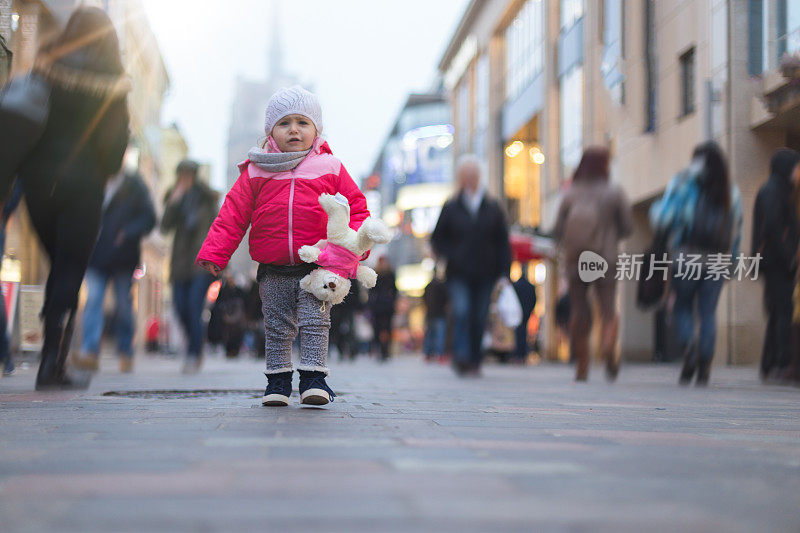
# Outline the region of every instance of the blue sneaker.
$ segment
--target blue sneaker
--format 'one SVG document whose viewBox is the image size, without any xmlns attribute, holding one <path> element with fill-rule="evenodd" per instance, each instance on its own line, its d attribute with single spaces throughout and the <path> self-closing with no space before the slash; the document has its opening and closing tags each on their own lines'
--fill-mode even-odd
<svg viewBox="0 0 800 533">
<path fill-rule="evenodd" d="M 267 374 L 268 382 L 262 401 L 262 406 L 288 406 L 290 397 L 292 390 L 292 371 L 284 372 L 271 374 Z"/>
<path fill-rule="evenodd" d="M 301 397 L 301 404 L 312 405 L 325 405 L 332 401 L 336 395 L 325 382 L 326 374 L 320 371 L 306 371 L 300 370 L 300 382 L 299 389 Z"/>
</svg>

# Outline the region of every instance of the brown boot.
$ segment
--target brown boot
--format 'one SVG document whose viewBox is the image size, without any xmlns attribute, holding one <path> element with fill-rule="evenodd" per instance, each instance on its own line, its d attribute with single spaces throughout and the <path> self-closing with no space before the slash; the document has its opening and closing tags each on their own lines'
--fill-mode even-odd
<svg viewBox="0 0 800 533">
<path fill-rule="evenodd" d="M 124 356 L 119 358 L 120 370 L 121 373 L 133 373 L 133 357 L 128 357 Z"/>
<path fill-rule="evenodd" d="M 89 354 L 79 353 L 71 356 L 70 361 L 71 365 L 76 368 L 82 370 L 94 372 L 98 371 L 99 367 L 99 356 L 95 354 Z"/>
<path fill-rule="evenodd" d="M 602 353 L 606 366 L 606 376 L 609 381 L 613 382 L 617 377 L 619 370 L 619 360 L 615 349 L 618 330 L 618 318 L 614 317 L 613 319 L 603 324 L 602 339 Z"/>
</svg>

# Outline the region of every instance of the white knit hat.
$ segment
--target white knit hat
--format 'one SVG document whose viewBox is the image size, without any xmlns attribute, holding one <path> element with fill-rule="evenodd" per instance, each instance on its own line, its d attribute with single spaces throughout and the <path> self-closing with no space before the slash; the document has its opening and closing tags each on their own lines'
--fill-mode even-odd
<svg viewBox="0 0 800 533">
<path fill-rule="evenodd" d="M 315 125 L 318 135 L 322 135 L 322 111 L 317 96 L 298 85 L 292 87 L 279 89 L 269 100 L 265 113 L 265 133 L 269 136 L 277 122 L 288 115 L 297 114 L 308 117 Z"/>
</svg>

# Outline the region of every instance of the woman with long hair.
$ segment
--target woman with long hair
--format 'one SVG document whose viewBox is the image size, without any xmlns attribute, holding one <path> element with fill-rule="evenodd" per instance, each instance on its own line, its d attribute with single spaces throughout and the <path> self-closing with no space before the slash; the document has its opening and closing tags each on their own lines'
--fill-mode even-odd
<svg viewBox="0 0 800 533">
<path fill-rule="evenodd" d="M 689 384 L 696 374 L 697 385 L 703 386 L 708 383 L 715 345 L 716 329 L 715 312 L 726 276 L 723 269 L 713 264 L 721 265 L 722 254 L 731 254 L 731 262 L 738 254 L 741 237 L 742 212 L 739 188 L 730 182 L 726 162 L 721 150 L 715 142 L 709 141 L 695 147 L 691 164 L 676 175 L 668 185 L 663 197 L 651 207 L 650 218 L 654 230 L 667 232 L 673 267 L 672 288 L 675 295 L 673 313 L 684 362 L 679 381 L 683 385 Z M 698 312 L 699 334 L 695 339 L 695 306 Z"/>
<path fill-rule="evenodd" d="M 589 288 L 593 287 L 599 306 L 602 323 L 601 354 L 605 361 L 607 378 L 613 381 L 618 374 L 619 362 L 615 351 L 618 327 L 618 320 L 615 301 L 616 293 L 616 281 L 613 272 L 595 280 L 584 281 L 579 274 L 579 261 L 582 254 L 588 252 L 598 255 L 609 265 L 616 265 L 618 243 L 632 232 L 633 222 L 631 207 L 622 189 L 616 185 L 609 183 L 609 151 L 603 147 L 589 147 L 585 151 L 573 177 L 571 186 L 563 195 L 556 222 L 554 234 L 564 254 L 569 289 L 570 315 L 569 331 L 571 357 L 576 361 L 576 381 L 587 381 L 589 365 L 589 335 L 592 319 L 588 296 Z"/>
<path fill-rule="evenodd" d="M 22 184 L 31 221 L 50 260 L 50 271 L 47 279 L 42 317 L 44 321 L 44 339 L 36 385 L 37 390 L 52 388 L 70 388 L 78 385 L 65 374 L 65 361 L 68 354 L 80 286 L 98 233 L 106 180 L 119 171 L 129 137 L 129 119 L 126 97 L 130 85 L 124 74 L 117 37 L 111 21 L 102 9 L 83 7 L 73 13 L 62 32 L 39 50 L 32 75 L 44 81 L 49 90 L 48 107 L 42 130 L 33 146 L 17 146 L 27 152 L 14 169 Z M 0 113 L 0 125 L 14 121 L 14 110 L 2 109 Z"/>
</svg>

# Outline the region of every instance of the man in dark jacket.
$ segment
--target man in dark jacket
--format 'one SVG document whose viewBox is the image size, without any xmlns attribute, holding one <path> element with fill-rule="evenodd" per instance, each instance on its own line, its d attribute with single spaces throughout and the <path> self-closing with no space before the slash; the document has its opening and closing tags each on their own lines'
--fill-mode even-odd
<svg viewBox="0 0 800 533">
<path fill-rule="evenodd" d="M 88 296 L 83 310 L 82 321 L 83 332 L 81 354 L 73 360 L 75 366 L 88 370 L 97 370 L 99 363 L 100 344 L 104 323 L 103 303 L 108 283 L 112 284 L 115 302 L 115 332 L 121 372 L 131 372 L 133 360 L 133 339 L 135 328 L 131 292 L 134 271 L 140 261 L 140 242 L 155 226 L 156 219 L 154 207 L 147 187 L 141 177 L 135 173 L 122 171 L 110 179 L 106 186 L 100 232 L 85 277 L 88 288 Z"/>
<path fill-rule="evenodd" d="M 492 289 L 498 278 L 508 276 L 511 260 L 508 230 L 503 212 L 497 202 L 487 197 L 481 182 L 480 162 L 474 155 L 466 155 L 461 158 L 457 167 L 456 176 L 459 186 L 458 194 L 444 204 L 431 238 L 431 243 L 435 254 L 447 262 L 446 274 L 449 291 L 454 330 L 453 334 L 454 368 L 459 375 L 479 375 L 482 356 L 481 346 L 489 308 Z"/>
<path fill-rule="evenodd" d="M 760 374 L 762 379 L 781 378 L 791 359 L 791 337 L 792 295 L 797 266 L 796 259 L 798 244 L 798 224 L 796 212 L 792 199 L 793 182 L 800 163 L 800 153 L 785 148 L 777 151 L 772 157 L 769 180 L 759 190 L 754 207 L 752 241 L 752 254 L 761 253 L 760 270 L 765 281 L 764 290 L 764 303 L 768 318 L 761 363 Z"/>
<path fill-rule="evenodd" d="M 528 279 L 528 266 L 527 264 L 522 267 L 522 274 L 518 280 L 513 283 L 513 286 L 521 305 L 522 311 L 522 321 L 515 330 L 515 351 L 514 356 L 517 362 L 525 364 L 528 353 L 528 344 L 527 340 L 529 319 L 532 314 L 537 302 L 535 287 Z"/>
<path fill-rule="evenodd" d="M 174 187 L 167 192 L 161 226 L 163 233 L 174 231 L 171 264 L 172 295 L 175 309 L 188 340 L 187 358 L 183 369 L 184 373 L 196 373 L 200 367 L 200 358 L 204 335 L 202 317 L 206 293 L 213 279 L 211 275 L 201 268 L 195 266 L 195 260 L 212 223 L 218 212 L 217 194 L 198 179 L 199 164 L 190 160 L 184 160 L 176 167 L 177 181 Z"/>
</svg>

